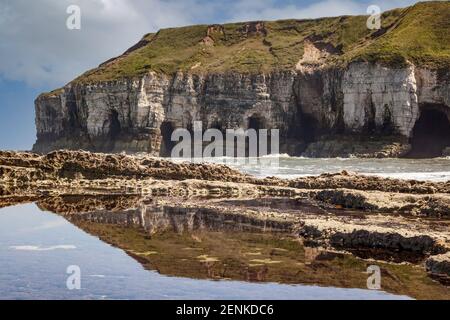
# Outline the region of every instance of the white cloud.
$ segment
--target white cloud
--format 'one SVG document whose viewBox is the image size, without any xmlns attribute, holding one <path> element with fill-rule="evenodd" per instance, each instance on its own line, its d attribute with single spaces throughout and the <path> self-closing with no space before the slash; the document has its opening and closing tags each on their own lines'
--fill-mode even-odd
<svg viewBox="0 0 450 320">
<path fill-rule="evenodd" d="M 301 5 L 292 1 L 285 2 L 272 0 L 245 0 L 223 1 L 188 0 L 44 0 L 37 1 L 20 0 L 3 0 L 0 4 L 0 76 L 6 79 L 23 81 L 32 86 L 61 86 L 83 72 L 110 58 L 120 54 L 135 43 L 147 32 L 154 32 L 161 28 L 201 23 L 221 23 L 226 21 L 269 20 L 288 18 L 309 18 L 347 14 L 363 14 L 369 4 L 378 4 L 383 10 L 410 5 L 414 0 L 375 1 L 335 0 L 314 1 L 308 5 Z M 66 29 L 67 7 L 73 4 L 79 5 L 82 13 L 81 30 L 70 30 Z"/>
<path fill-rule="evenodd" d="M 236 10 L 237 14 L 233 19 L 238 21 L 255 20 L 256 17 L 259 20 L 292 19 L 314 18 L 328 16 L 335 16 L 339 15 L 360 13 L 362 8 L 365 6 L 354 1 L 325 0 L 314 3 L 307 6 L 301 6 L 292 4 L 281 7 L 274 7 L 272 1 L 268 0 L 260 1 L 252 1 L 247 2 L 247 1 L 237 4 Z"/>
<path fill-rule="evenodd" d="M 191 23 L 188 14 L 183 14 L 183 9 L 175 6 L 170 2 L 137 0 L 133 1 L 121 0 L 42 0 L 38 1 L 20 0 L 9 0 L 0 2 L 0 75 L 11 80 L 22 80 L 33 86 L 45 84 L 54 86 L 63 84 L 87 69 L 91 68 L 112 57 L 120 54 L 135 43 L 146 33 L 150 31 L 155 31 L 162 27 L 183 25 Z M 70 30 L 66 29 L 67 7 L 72 4 L 78 4 L 81 9 L 81 30 Z"/>
<path fill-rule="evenodd" d="M 301 19 L 327 17 L 345 15 L 367 14 L 368 5 L 378 5 L 383 12 L 394 8 L 405 7 L 413 4 L 418 1 L 410 0 L 365 0 L 361 1 L 353 0 L 332 0 L 312 1 L 307 5 L 294 3 L 290 3 L 284 6 L 277 5 L 277 1 L 271 0 L 248 0 L 244 1 L 239 1 L 234 4 L 233 9 L 235 13 L 232 19 L 234 21 L 263 20 L 290 19 Z"/>
<path fill-rule="evenodd" d="M 9 248 L 15 250 L 20 251 L 35 251 L 40 252 L 45 251 L 64 250 L 71 250 L 76 249 L 76 246 L 70 245 L 60 245 L 56 246 L 47 247 L 31 246 L 13 246 Z"/>
</svg>

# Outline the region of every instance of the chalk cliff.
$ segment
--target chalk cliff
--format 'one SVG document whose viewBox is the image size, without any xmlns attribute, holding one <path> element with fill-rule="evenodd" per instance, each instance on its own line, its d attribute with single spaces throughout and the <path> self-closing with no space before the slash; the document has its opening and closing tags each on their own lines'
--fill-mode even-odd
<svg viewBox="0 0 450 320">
<path fill-rule="evenodd" d="M 280 129 L 281 152 L 293 155 L 322 156 L 346 156 L 351 155 L 385 157 L 441 155 L 450 144 L 450 4 L 446 2 L 430 2 L 388 12 L 382 15 L 382 29 L 372 31 L 366 28 L 367 17 L 342 17 L 313 20 L 292 20 L 272 22 L 254 22 L 225 25 L 199 26 L 162 30 L 155 34 L 146 35 L 143 40 L 119 57 L 108 61 L 71 82 L 63 88 L 40 96 L 36 101 L 37 141 L 33 149 L 39 153 L 62 148 L 112 152 L 146 152 L 155 155 L 167 155 L 171 145 L 170 136 L 175 128 L 192 128 L 193 121 L 203 121 L 203 129 L 214 128 L 223 130 L 231 128 Z M 431 18 L 423 13 L 432 13 Z"/>
</svg>

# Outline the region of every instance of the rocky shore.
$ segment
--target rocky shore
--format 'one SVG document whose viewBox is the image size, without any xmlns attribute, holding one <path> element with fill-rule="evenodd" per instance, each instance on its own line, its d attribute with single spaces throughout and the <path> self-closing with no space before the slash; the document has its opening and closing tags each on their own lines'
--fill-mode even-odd
<svg viewBox="0 0 450 320">
<path fill-rule="evenodd" d="M 51 211 L 67 215 L 103 210 L 116 211 L 137 208 L 153 211 L 176 212 L 188 215 L 193 213 L 212 218 L 220 215 L 225 222 L 238 220 L 256 228 L 288 231 L 309 246 L 329 248 L 350 253 L 364 259 L 376 259 L 395 263 L 404 262 L 418 264 L 443 281 L 450 277 L 448 265 L 450 248 L 450 182 L 425 182 L 388 179 L 345 172 L 290 180 L 275 178 L 258 179 L 222 165 L 210 164 L 175 163 L 163 159 L 144 156 L 97 154 L 81 151 L 56 151 L 45 155 L 23 152 L 0 152 L 0 208 L 20 203 L 34 202 Z M 115 218 L 105 213 L 105 219 Z M 81 196 L 84 201 L 76 201 Z"/>
</svg>

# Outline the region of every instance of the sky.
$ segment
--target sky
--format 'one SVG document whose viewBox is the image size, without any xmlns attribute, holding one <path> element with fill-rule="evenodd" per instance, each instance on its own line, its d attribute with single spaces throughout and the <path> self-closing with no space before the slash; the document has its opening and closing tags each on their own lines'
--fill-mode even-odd
<svg viewBox="0 0 450 320">
<path fill-rule="evenodd" d="M 377 5 L 383 11 L 398 7 L 404 7 L 418 2 L 413 0 L 270 0 L 70 0 L 0 0 L 0 150 L 30 150 L 36 138 L 34 115 L 34 100 L 40 93 L 50 91 L 64 85 L 82 73 L 97 66 L 108 59 L 119 55 L 138 41 L 144 34 L 164 28 L 196 24 L 208 24 L 257 20 L 296 19 L 343 15 L 366 14 L 369 5 Z M 81 10 L 81 30 L 69 30 L 65 24 L 69 16 L 66 9 L 72 5 L 77 5 Z"/>
</svg>

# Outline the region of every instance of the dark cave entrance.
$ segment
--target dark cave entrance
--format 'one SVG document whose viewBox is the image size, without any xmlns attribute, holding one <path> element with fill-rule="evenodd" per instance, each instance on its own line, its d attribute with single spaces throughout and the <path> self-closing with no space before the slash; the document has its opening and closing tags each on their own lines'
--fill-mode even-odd
<svg viewBox="0 0 450 320">
<path fill-rule="evenodd" d="M 442 105 L 430 105 L 432 106 L 427 106 L 422 110 L 421 115 L 414 127 L 411 141 L 412 149 L 408 156 L 410 158 L 432 158 L 442 156 L 443 151 L 446 147 L 450 147 L 450 114 L 446 114 L 447 107 Z"/>
<path fill-rule="evenodd" d="M 248 120 L 248 129 L 253 129 L 257 131 L 264 129 L 268 129 L 266 127 L 266 122 L 264 117 L 257 115 L 252 115 Z"/>
<path fill-rule="evenodd" d="M 217 120 L 216 120 L 212 122 L 210 126 L 210 129 L 214 129 L 218 130 L 223 133 L 226 133 L 226 129 L 225 131 L 221 122 Z"/>
<path fill-rule="evenodd" d="M 170 157 L 171 155 L 172 149 L 175 147 L 176 143 L 172 141 L 172 135 L 175 129 L 174 125 L 170 122 L 165 121 L 167 122 L 163 122 L 160 128 L 162 138 L 161 145 L 161 149 L 160 153 L 162 157 Z"/>
<path fill-rule="evenodd" d="M 121 124 L 120 124 L 118 112 L 114 110 L 112 110 L 109 117 L 108 122 L 109 120 L 109 135 L 112 140 L 113 140 L 120 134 L 121 130 Z"/>
<path fill-rule="evenodd" d="M 306 114 L 302 114 L 300 119 L 300 126 L 301 127 L 297 128 L 296 133 L 299 137 L 303 139 L 305 143 L 310 143 L 315 141 L 318 125 L 317 121 L 313 116 Z"/>
<path fill-rule="evenodd" d="M 255 151 L 257 151 L 258 155 L 260 156 L 266 153 L 266 151 L 269 155 L 271 152 L 271 140 L 270 131 L 268 131 L 267 142 L 267 150 L 260 150 L 260 140 L 259 131 L 262 130 L 267 129 L 267 124 L 266 120 L 263 116 L 259 115 L 252 115 L 252 116 L 248 118 L 248 130 L 255 130 L 257 135 L 257 143 Z M 250 154 L 250 143 L 252 143 L 253 142 L 249 140 L 251 139 L 247 139 L 247 145 L 246 150 L 247 156 L 254 156 Z"/>
</svg>

